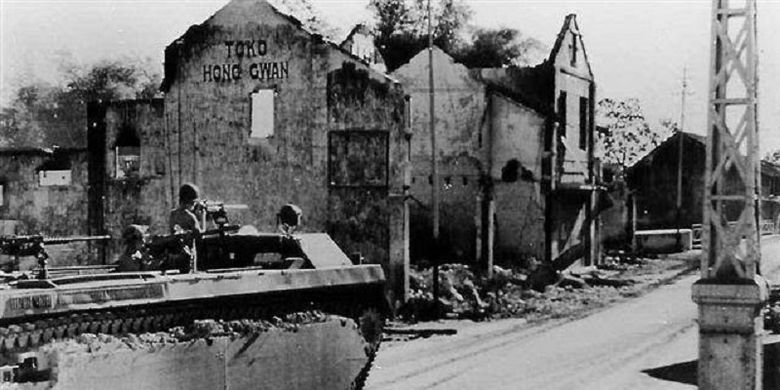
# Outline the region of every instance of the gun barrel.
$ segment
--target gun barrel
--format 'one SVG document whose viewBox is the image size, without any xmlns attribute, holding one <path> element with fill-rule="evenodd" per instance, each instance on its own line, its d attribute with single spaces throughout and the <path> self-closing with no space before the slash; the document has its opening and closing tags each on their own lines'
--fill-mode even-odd
<svg viewBox="0 0 780 390">
<path fill-rule="evenodd" d="M 110 240 L 112 236 L 106 235 L 101 235 L 99 236 L 81 236 L 59 237 L 54 237 L 44 238 L 43 241 L 44 244 L 63 244 L 73 242 L 103 241 Z"/>
<path fill-rule="evenodd" d="M 245 210 L 249 209 L 249 206 L 245 204 L 222 204 L 223 208 L 229 210 Z"/>
</svg>

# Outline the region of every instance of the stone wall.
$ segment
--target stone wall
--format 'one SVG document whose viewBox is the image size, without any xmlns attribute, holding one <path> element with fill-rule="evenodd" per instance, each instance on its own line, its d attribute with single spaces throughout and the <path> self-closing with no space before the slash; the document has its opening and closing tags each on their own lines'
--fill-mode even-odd
<svg viewBox="0 0 780 390">
<path fill-rule="evenodd" d="M 3 202 L 0 206 L 0 218 L 4 226 L 2 234 L 42 234 L 46 236 L 69 236 L 84 235 L 88 233 L 87 220 L 87 186 L 86 151 L 79 149 L 9 149 L 0 151 L 0 183 L 3 188 Z M 50 246 L 51 265 L 85 264 L 97 260 L 91 246 L 84 243 Z M 62 181 L 40 180 L 42 172 L 69 176 L 69 180 Z"/>
</svg>

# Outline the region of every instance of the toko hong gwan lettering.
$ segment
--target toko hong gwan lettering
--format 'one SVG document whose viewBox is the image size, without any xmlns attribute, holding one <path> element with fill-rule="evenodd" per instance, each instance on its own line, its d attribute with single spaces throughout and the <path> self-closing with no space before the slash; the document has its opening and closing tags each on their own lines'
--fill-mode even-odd
<svg viewBox="0 0 780 390">
<path fill-rule="evenodd" d="M 219 82 L 236 81 L 246 77 L 256 80 L 277 80 L 289 78 L 289 61 L 270 61 L 268 62 L 251 62 L 247 64 L 234 62 L 219 64 L 211 64 L 203 65 L 203 82 Z M 235 40 L 233 41 L 225 41 L 224 47 L 225 47 L 228 60 L 235 58 L 240 61 L 245 58 L 261 57 L 266 55 L 267 51 L 267 44 L 265 40 Z"/>
</svg>

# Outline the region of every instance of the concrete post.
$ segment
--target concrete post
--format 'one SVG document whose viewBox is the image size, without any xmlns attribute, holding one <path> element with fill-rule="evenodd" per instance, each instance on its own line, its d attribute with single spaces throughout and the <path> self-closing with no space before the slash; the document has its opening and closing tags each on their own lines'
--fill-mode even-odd
<svg viewBox="0 0 780 390">
<path fill-rule="evenodd" d="M 475 198 L 475 215 L 474 220 L 476 233 L 475 238 L 475 264 L 482 266 L 482 255 L 483 229 L 482 225 L 483 211 L 483 198 L 479 193 Z"/>
<path fill-rule="evenodd" d="M 394 309 L 407 301 L 409 290 L 409 273 L 410 269 L 409 254 L 409 208 L 404 196 L 391 196 L 389 200 L 390 218 L 390 224 L 389 273 L 387 276 L 391 298 Z"/>
<path fill-rule="evenodd" d="M 746 279 L 743 284 L 730 284 L 702 279 L 693 285 L 693 299 L 699 306 L 699 350 L 698 383 L 699 389 L 712 390 L 753 390 L 762 388 L 762 365 L 763 359 L 761 334 L 763 330 L 763 321 L 760 312 L 768 297 L 768 289 L 766 283 L 759 275 L 752 280 Z"/>
<path fill-rule="evenodd" d="M 494 257 L 495 237 L 495 201 L 492 199 L 490 199 L 488 204 L 487 229 L 487 243 L 486 274 L 488 278 L 492 278 L 493 272 Z"/>
</svg>

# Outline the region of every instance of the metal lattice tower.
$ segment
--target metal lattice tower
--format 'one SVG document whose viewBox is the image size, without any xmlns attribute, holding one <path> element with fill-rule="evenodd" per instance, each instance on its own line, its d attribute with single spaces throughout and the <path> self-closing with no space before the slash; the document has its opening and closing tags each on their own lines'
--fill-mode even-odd
<svg viewBox="0 0 780 390">
<path fill-rule="evenodd" d="M 708 133 L 706 147 L 706 159 L 702 241 L 704 252 L 701 266 L 703 279 L 713 278 L 717 279 L 754 278 L 760 258 L 760 235 L 757 216 L 760 191 L 760 163 L 757 126 L 757 61 L 756 38 L 756 9 L 755 0 L 713 0 L 710 87 L 708 110 Z"/>
</svg>

